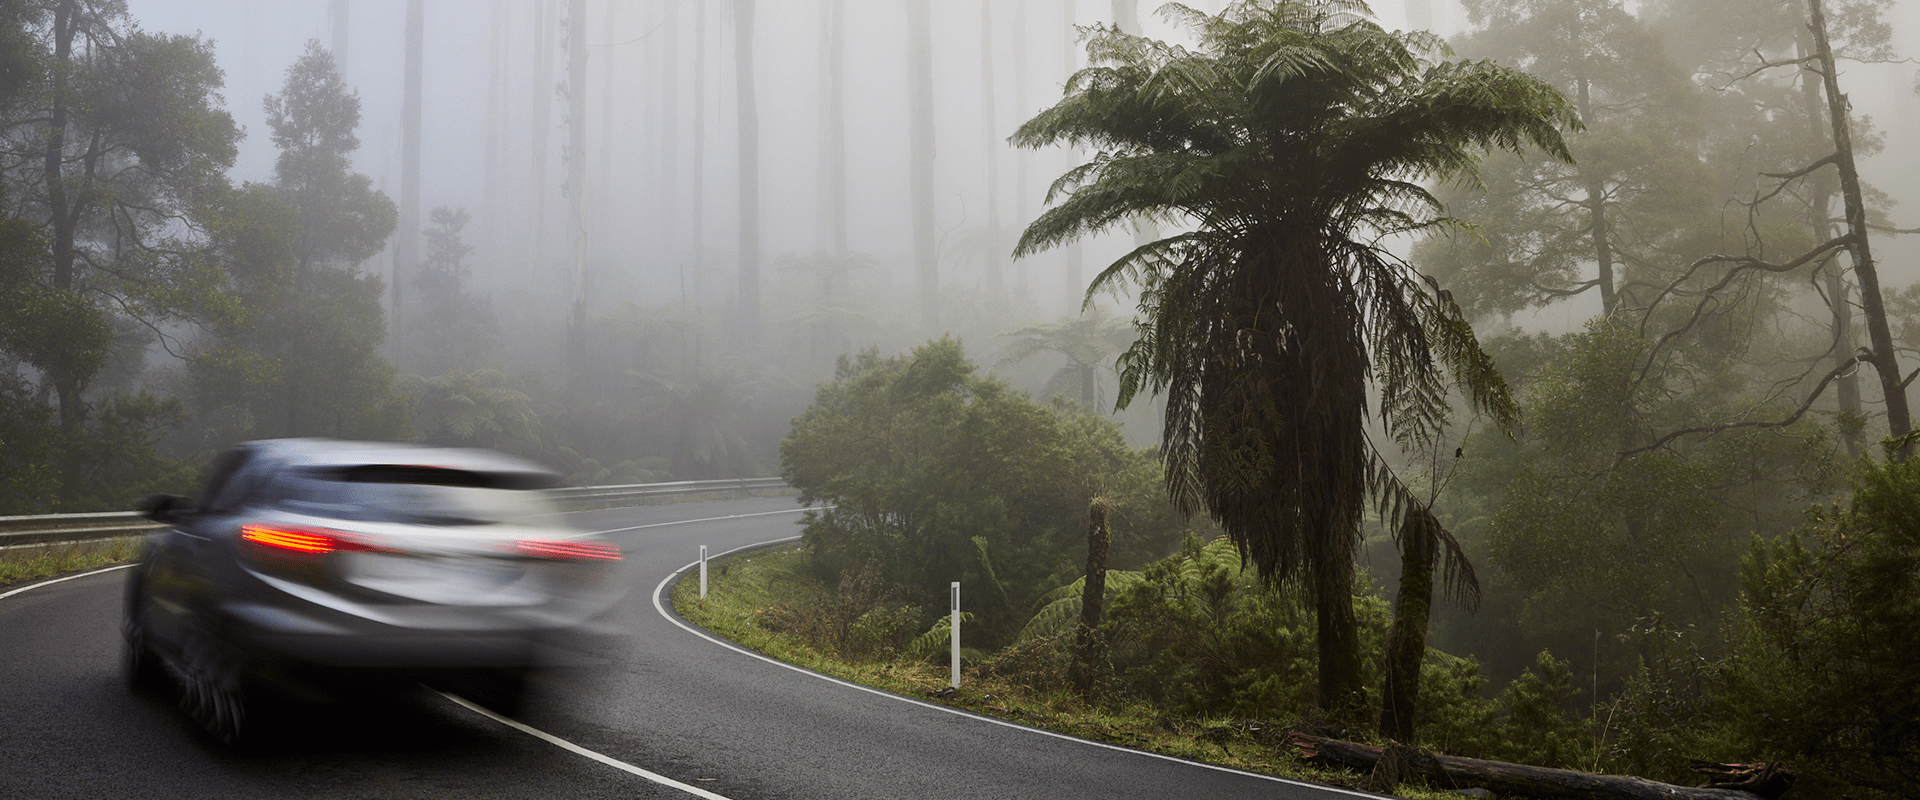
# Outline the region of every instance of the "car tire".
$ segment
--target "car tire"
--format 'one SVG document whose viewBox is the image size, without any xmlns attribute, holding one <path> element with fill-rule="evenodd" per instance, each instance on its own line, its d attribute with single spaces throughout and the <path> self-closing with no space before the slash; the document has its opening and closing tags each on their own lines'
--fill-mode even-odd
<svg viewBox="0 0 1920 800">
<path fill-rule="evenodd" d="M 135 691 L 146 692 L 156 691 L 166 684 L 166 674 L 158 653 L 154 650 L 149 637 L 147 619 L 149 604 L 144 596 L 136 595 L 130 602 L 123 624 L 123 673 L 129 687 Z"/>
<path fill-rule="evenodd" d="M 179 701 L 182 710 L 212 738 L 222 746 L 238 750 L 252 744 L 254 729 L 257 725 L 257 689 L 251 685 L 244 653 L 211 633 L 197 632 L 184 647 L 179 663 L 181 683 Z"/>
</svg>

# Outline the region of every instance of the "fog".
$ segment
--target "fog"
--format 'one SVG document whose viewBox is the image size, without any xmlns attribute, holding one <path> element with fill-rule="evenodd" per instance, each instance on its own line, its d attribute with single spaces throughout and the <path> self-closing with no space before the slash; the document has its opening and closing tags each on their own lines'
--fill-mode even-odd
<svg viewBox="0 0 1920 800">
<path fill-rule="evenodd" d="M 587 315 L 631 304 L 643 309 L 676 308 L 720 330 L 710 350 L 800 339 L 801 297 L 829 293 L 836 278 L 868 297 L 861 322 L 811 346 L 811 365 L 792 376 L 802 382 L 823 379 L 834 354 L 873 345 L 892 352 L 946 331 L 964 336 L 976 361 L 992 363 L 996 334 L 1074 314 L 1090 276 L 1133 244 L 1125 230 L 1016 262 L 1009 256 L 1016 233 L 1041 210 L 1048 183 L 1084 156 L 1067 150 L 1017 151 L 1005 141 L 1018 124 L 1058 99 L 1065 77 L 1082 63 L 1074 27 L 1109 21 L 1120 2 L 990 0 L 982 3 L 931 3 L 934 239 L 942 311 L 931 321 L 918 307 L 910 182 L 908 4 L 895 0 L 793 0 L 757 3 L 752 47 L 757 111 L 762 328 L 758 338 L 740 334 L 741 216 L 733 3 L 695 0 L 585 0 L 584 260 Z M 550 364 L 562 351 L 576 286 L 568 197 L 567 0 L 426 0 L 420 200 L 400 227 L 421 230 L 435 206 L 465 208 L 475 288 L 499 308 L 509 361 Z M 406 2 L 353 0 L 129 0 L 129 12 L 148 31 L 201 34 L 212 40 L 226 77 L 226 106 L 247 130 L 233 178 L 270 182 L 275 155 L 261 107 L 309 39 L 331 48 L 363 104 L 356 167 L 391 197 L 400 198 Z M 1920 164 L 1911 158 L 1920 126 L 1912 63 L 1846 66 L 1845 86 L 1885 134 L 1885 149 L 1861 165 L 1868 180 L 1892 196 L 1894 225 L 1920 225 Z M 828 8 L 845 8 L 843 69 L 848 255 L 834 257 L 824 133 Z M 1464 30 L 1467 16 L 1452 0 L 1382 0 L 1373 10 L 1388 29 L 1422 23 L 1447 36 Z M 1554 331 L 1574 330 L 1598 310 L 1591 293 L 1533 311 L 1516 323 Z M 1914 283 L 1920 247 L 1894 238 L 1876 245 L 1891 289 Z M 1890 12 L 1896 48 L 1920 35 L 1920 3 L 1903 3 Z M 1178 39 L 1149 1 L 1139 3 L 1138 25 L 1147 36 Z M 1012 377 L 1035 389 L 1051 366 L 1041 362 Z M 392 249 L 364 266 L 394 283 Z M 403 373 L 420 369 L 389 342 L 389 353 Z M 1152 438 L 1145 417 L 1134 424 L 1136 441 Z M 760 363 L 781 359 L 774 345 Z M 1216 12 L 1221 0 L 1194 4 Z"/>
<path fill-rule="evenodd" d="M 731 3 L 688 0 L 587 1 L 586 224 L 591 304 L 732 303 L 738 227 L 736 117 Z M 420 219 L 401 222 L 424 228 L 426 211 L 438 205 L 465 207 L 475 216 L 468 233 L 482 290 L 533 293 L 560 314 L 568 285 L 565 59 L 564 0 L 429 0 L 425 5 L 423 138 Z M 988 225 L 988 148 L 995 150 L 998 226 L 1010 230 L 1038 211 L 1047 185 L 1077 157 L 1069 152 L 1017 152 L 1004 141 L 1017 124 L 1057 99 L 1067 72 L 1071 27 L 1109 20 L 1111 3 L 992 2 L 993 122 L 983 120 L 980 6 L 973 3 L 933 3 L 936 221 L 943 288 L 979 288 L 985 254 L 969 250 L 967 231 Z M 249 133 L 234 172 L 236 180 L 270 180 L 275 152 L 267 138 L 260 98 L 280 90 L 286 68 L 310 38 L 334 49 L 343 75 L 361 97 L 363 118 L 356 167 L 397 200 L 399 195 L 405 2 L 306 0 L 269 4 L 244 0 L 132 0 L 130 12 L 149 31 L 197 32 L 213 40 L 227 79 L 227 106 Z M 758 2 L 754 46 L 759 122 L 763 267 L 773 282 L 778 259 L 831 248 L 823 223 L 822 97 L 826 1 Z M 849 248 L 878 260 L 877 279 L 911 287 L 911 232 L 908 209 L 905 5 L 897 0 L 845 0 Z M 1027 288 L 1036 315 L 1047 319 L 1072 310 L 1089 272 L 1119 251 L 1096 244 L 1085 253 L 1081 277 L 1069 279 L 1065 254 L 1051 254 L 1009 267 L 1007 286 Z M 536 186 L 534 139 L 545 119 L 544 180 Z M 1151 35 L 1173 36 L 1162 20 L 1143 10 L 1140 22 Z M 534 56 L 541 34 L 550 57 L 544 69 Z M 336 42 L 335 20 L 346 8 L 345 37 Z M 704 146 L 695 164 L 696 125 L 703 126 Z M 1401 9 L 1388 7 L 1382 20 L 1398 26 Z M 390 273 L 391 259 L 367 267 Z"/>
<path fill-rule="evenodd" d="M 738 215 L 731 3 L 691 0 L 587 0 L 586 230 L 590 304 L 687 302 L 710 308 L 733 301 Z M 468 233 L 481 290 L 539 298 L 559 314 L 570 291 L 565 184 L 565 0 L 428 0 L 425 5 L 422 186 L 417 229 L 434 206 L 466 207 L 475 217 Z M 1020 122 L 1056 99 L 1068 69 L 1069 26 L 1111 21 L 1113 4 L 1105 0 L 1057 3 L 989 2 L 994 31 L 985 37 L 978 3 L 933 3 L 936 219 L 943 289 L 980 288 L 985 253 L 970 252 L 964 232 L 994 223 L 1012 230 L 1037 213 L 1048 182 L 1072 163 L 1073 152 L 1016 152 L 1004 140 Z M 344 0 L 131 0 L 130 11 L 149 31 L 199 32 L 213 40 L 227 79 L 227 106 L 248 131 L 234 175 L 241 180 L 270 180 L 273 157 L 260 100 L 281 88 L 285 70 L 309 38 L 331 46 L 364 105 L 357 168 L 398 198 L 405 3 Z M 763 267 L 771 276 L 780 257 L 830 249 L 823 221 L 822 99 L 827 0 L 758 3 L 754 52 L 759 114 Z M 878 259 L 878 280 L 910 288 L 912 259 L 908 196 L 905 5 L 897 0 L 843 0 L 847 25 L 845 63 L 850 249 Z M 1920 168 L 1911 158 L 1920 121 L 1908 65 L 1853 65 L 1854 100 L 1888 131 L 1888 147 L 1862 169 L 1910 209 Z M 1089 246 L 1076 273 L 1066 253 L 1050 253 L 1008 266 L 1007 285 L 1031 300 L 1034 314 L 1047 319 L 1070 312 L 1087 275 L 1119 252 L 1117 238 Z M 1411 11 L 1444 35 L 1463 29 L 1466 17 L 1454 2 Z M 1915 248 L 1895 243 L 1886 258 L 1895 285 L 1911 282 Z M 1898 43 L 1920 34 L 1920 6 L 1910 3 L 1892 13 Z M 993 121 L 983 120 L 981 52 L 983 39 L 992 47 Z M 1408 5 L 1389 0 L 1373 4 L 1383 26 L 1407 27 Z M 1176 38 L 1148 1 L 1140 4 L 1140 24 L 1149 36 Z M 1591 314 L 1576 301 L 1545 315 L 1554 328 Z M 993 151 L 999 220 L 988 220 L 988 149 Z M 534 156 L 535 129 L 545 126 L 545 153 Z M 700 163 L 694 164 L 696 125 L 705 133 Z M 390 274 L 391 258 L 368 267 Z M 539 186 L 533 165 L 546 162 Z"/>
</svg>

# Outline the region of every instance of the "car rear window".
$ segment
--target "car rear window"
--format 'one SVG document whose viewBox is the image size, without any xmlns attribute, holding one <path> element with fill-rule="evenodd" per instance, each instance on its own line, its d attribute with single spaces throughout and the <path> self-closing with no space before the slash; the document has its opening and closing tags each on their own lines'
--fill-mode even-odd
<svg viewBox="0 0 1920 800">
<path fill-rule="evenodd" d="M 291 510 L 355 520 L 403 522 L 436 525 L 465 525 L 493 523 L 554 512 L 547 490 L 557 484 L 551 475 L 528 472 L 493 472 L 399 465 L 358 465 L 349 467 L 291 469 L 282 475 L 281 504 Z"/>
</svg>

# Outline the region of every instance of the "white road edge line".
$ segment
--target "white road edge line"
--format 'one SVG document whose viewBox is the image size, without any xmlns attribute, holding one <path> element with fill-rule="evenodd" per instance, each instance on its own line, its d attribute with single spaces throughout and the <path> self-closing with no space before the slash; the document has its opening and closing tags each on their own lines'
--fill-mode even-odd
<svg viewBox="0 0 1920 800">
<path fill-rule="evenodd" d="M 688 632 L 717 645 L 779 667 L 877 696 L 1017 730 L 1112 751 L 1137 755 L 1214 771 L 1245 776 L 1297 787 L 1379 800 L 1380 795 L 1311 783 L 1192 760 L 1091 740 L 1002 720 L 861 685 L 771 658 L 708 634 L 683 622 L 665 609 L 661 602 L 662 591 L 680 575 L 699 566 L 697 560 L 675 571 L 655 587 L 653 599 L 654 608 L 666 620 Z M 798 540 L 798 535 L 746 545 L 709 557 L 709 561 L 744 550 Z"/>
<path fill-rule="evenodd" d="M 137 564 L 124 564 L 55 579 L 40 582 L 17 588 L 0 594 L 0 600 L 38 588 L 67 581 L 91 576 L 132 567 Z"/>
<path fill-rule="evenodd" d="M 707 800 L 731 800 L 724 796 L 672 779 L 594 751 L 509 718 L 497 714 L 456 695 L 440 692 L 442 696 L 475 713 L 567 751 L 635 775 L 658 784 L 679 790 Z"/>
</svg>

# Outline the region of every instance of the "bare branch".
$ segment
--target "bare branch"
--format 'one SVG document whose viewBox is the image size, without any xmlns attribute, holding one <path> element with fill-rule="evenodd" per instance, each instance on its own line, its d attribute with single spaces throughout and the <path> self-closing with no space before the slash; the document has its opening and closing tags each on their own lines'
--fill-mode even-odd
<svg viewBox="0 0 1920 800">
<path fill-rule="evenodd" d="M 1767 421 L 1747 421 L 1690 427 L 1672 431 L 1649 445 L 1620 452 L 1612 466 L 1616 467 L 1628 457 L 1660 448 L 1671 442 L 1684 436 L 1699 434 L 1711 435 L 1738 429 L 1773 429 L 1787 427 L 1798 421 L 1812 406 L 1830 383 L 1867 359 L 1861 355 L 1855 355 L 1842 362 L 1827 373 L 1799 407 L 1783 419 Z"/>
<path fill-rule="evenodd" d="M 1771 173 L 1765 172 L 1759 173 L 1765 177 L 1780 179 L 1784 181 L 1796 179 L 1810 174 L 1825 166 L 1837 163 L 1838 153 L 1833 153 L 1815 161 L 1800 169 L 1784 173 Z"/>
<path fill-rule="evenodd" d="M 1646 362 L 1640 372 L 1639 379 L 1643 380 L 1660 352 L 1668 342 L 1690 330 L 1701 319 L 1714 295 L 1742 274 L 1753 271 L 1780 273 L 1796 269 L 1821 257 L 1825 254 L 1848 246 L 1852 240 L 1851 234 L 1831 240 L 1784 264 L 1774 264 L 1749 256 L 1709 255 L 1695 261 L 1652 302 L 1643 313 L 1640 329 L 1641 336 L 1646 335 L 1646 327 L 1655 309 L 1666 296 L 1678 292 L 1681 285 L 1703 267 L 1714 264 L 1727 263 L 1736 264 L 1715 284 L 1701 293 L 1702 297 L 1686 324 L 1663 335 L 1649 351 Z"/>
</svg>

